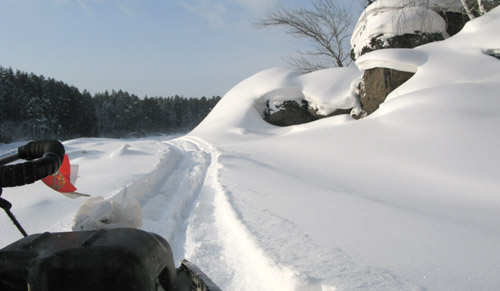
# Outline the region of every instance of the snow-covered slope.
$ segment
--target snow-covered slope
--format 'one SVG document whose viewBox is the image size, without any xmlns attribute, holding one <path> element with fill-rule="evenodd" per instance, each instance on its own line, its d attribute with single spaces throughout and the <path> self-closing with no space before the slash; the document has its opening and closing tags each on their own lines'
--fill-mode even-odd
<svg viewBox="0 0 500 291">
<path fill-rule="evenodd" d="M 248 94 L 258 97 L 266 92 L 253 93 L 257 89 L 268 90 L 276 88 L 256 88 L 246 85 L 255 81 L 281 85 L 286 79 L 283 72 L 266 71 L 242 82 L 226 95 L 213 112 L 192 134 L 212 143 L 219 151 L 219 183 L 236 214 L 250 234 L 250 238 L 277 268 L 289 268 L 315 282 L 342 290 L 361 289 L 377 290 L 423 288 L 443 290 L 488 290 L 500 288 L 500 281 L 495 274 L 500 265 L 500 181 L 500 159 L 496 153 L 500 145 L 500 134 L 497 128 L 500 121 L 500 61 L 483 53 L 483 49 L 500 48 L 500 8 L 468 24 L 460 34 L 445 41 L 424 46 L 409 55 L 393 49 L 393 62 L 412 63 L 417 73 L 411 80 L 393 92 L 377 113 L 361 121 L 355 121 L 347 117 L 333 117 L 308 124 L 276 129 L 261 121 L 248 102 Z M 239 102 L 239 110 L 246 112 L 245 119 L 232 108 Z M 210 262 L 205 260 L 202 266 L 209 268 Z"/>
<path fill-rule="evenodd" d="M 161 138 L 140 140 L 81 139 L 65 142 L 72 162 L 80 165 L 79 191 L 103 197 L 124 205 L 132 200 L 141 204 L 143 229 L 159 233 L 171 242 L 176 262 L 185 257 L 195 263 L 225 290 L 495 290 L 500 288 L 500 193 L 500 158 L 497 153 L 500 146 L 500 60 L 484 54 L 483 50 L 500 48 L 500 7 L 488 14 L 469 23 L 461 33 L 445 41 L 431 44 L 412 50 L 368 54 L 358 62 L 409 65 L 416 72 L 415 76 L 392 93 L 378 111 L 364 119 L 357 121 L 347 116 L 332 117 L 305 124 L 280 128 L 265 123 L 259 115 L 258 106 L 262 97 L 282 89 L 299 88 L 283 92 L 299 92 L 317 100 L 349 101 L 350 83 L 360 72 L 354 72 L 342 82 L 317 76 L 336 75 L 331 70 L 303 76 L 284 69 L 270 69 L 244 80 L 227 93 L 208 117 L 189 135 L 170 140 Z M 37 183 L 29 186 L 4 190 L 3 196 L 14 203 L 13 211 L 29 232 L 69 230 L 83 200 L 69 200 Z M 3 233 L 0 243 L 4 245 L 20 237 L 7 217 L 0 216 Z M 2 145 L 2 152 L 18 145 Z"/>
</svg>

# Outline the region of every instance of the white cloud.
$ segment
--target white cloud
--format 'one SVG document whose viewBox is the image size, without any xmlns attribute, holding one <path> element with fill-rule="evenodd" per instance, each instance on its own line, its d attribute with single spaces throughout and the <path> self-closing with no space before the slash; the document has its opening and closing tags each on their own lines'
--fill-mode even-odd
<svg viewBox="0 0 500 291">
<path fill-rule="evenodd" d="M 179 4 L 199 16 L 208 21 L 212 27 L 219 27 L 223 25 L 223 18 L 227 11 L 227 7 L 225 1 L 217 0 L 202 0 L 188 1 L 184 0 L 179 2 Z"/>
<path fill-rule="evenodd" d="M 260 11 L 264 10 L 276 3 L 279 1 L 277 0 L 225 0 L 228 2 L 233 2 L 239 4 L 244 7 L 248 9 Z"/>
<path fill-rule="evenodd" d="M 224 25 L 224 19 L 228 13 L 231 13 L 230 9 L 231 9 L 235 6 L 242 8 L 248 12 L 252 13 L 256 12 L 261 12 L 267 9 L 271 5 L 273 5 L 280 0 L 179 0 L 178 3 L 185 8 L 206 20 L 213 27 L 219 27 Z"/>
<path fill-rule="evenodd" d="M 133 15 L 135 10 L 134 7 L 137 2 L 136 0 L 114 0 L 115 4 L 121 11 L 127 15 L 131 16 Z"/>
<path fill-rule="evenodd" d="M 85 2 L 81 0 L 78 0 L 77 3 L 79 7 L 83 10 L 87 12 L 91 12 L 91 10 Z"/>
<path fill-rule="evenodd" d="M 66 4 L 75 5 L 81 9 L 86 12 L 91 13 L 100 6 L 107 5 L 113 5 L 122 12 L 127 15 L 131 16 L 135 10 L 135 7 L 139 1 L 135 0 L 51 0 L 52 3 L 56 5 L 61 5 Z"/>
</svg>

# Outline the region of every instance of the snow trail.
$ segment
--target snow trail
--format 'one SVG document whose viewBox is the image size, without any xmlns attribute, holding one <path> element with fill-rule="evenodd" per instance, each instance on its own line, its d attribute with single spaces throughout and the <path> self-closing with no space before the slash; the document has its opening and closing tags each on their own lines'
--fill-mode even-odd
<svg viewBox="0 0 500 291">
<path fill-rule="evenodd" d="M 184 247 L 186 236 L 187 222 L 197 199 L 204 181 L 207 169 L 210 164 L 210 154 L 200 150 L 195 144 L 175 140 L 163 143 L 165 147 L 158 168 L 147 177 L 153 180 L 151 189 L 146 189 L 145 196 L 139 200 L 142 206 L 143 214 L 143 229 L 157 233 L 165 237 L 171 246 L 174 254 L 174 259 L 179 263 L 184 257 Z"/>
</svg>

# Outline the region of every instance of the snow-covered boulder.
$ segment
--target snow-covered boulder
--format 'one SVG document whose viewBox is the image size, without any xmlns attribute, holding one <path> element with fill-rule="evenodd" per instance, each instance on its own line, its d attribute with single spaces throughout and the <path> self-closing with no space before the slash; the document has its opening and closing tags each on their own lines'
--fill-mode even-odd
<svg viewBox="0 0 500 291">
<path fill-rule="evenodd" d="M 281 68 L 272 68 L 258 73 L 244 80 L 224 95 L 211 112 L 192 132 L 197 132 L 208 127 L 214 129 L 217 133 L 225 130 L 229 132 L 238 132 L 244 134 L 251 132 L 274 131 L 281 131 L 281 128 L 277 128 L 264 120 L 266 106 L 276 106 L 286 101 L 303 102 L 300 100 L 307 100 L 309 109 L 311 108 L 319 114 L 327 116 L 340 109 L 348 110 L 360 108 L 357 95 L 351 84 L 361 78 L 361 72 L 355 67 L 345 67 L 343 68 L 333 68 L 321 70 L 306 74 L 300 74 L 289 69 Z"/>
<path fill-rule="evenodd" d="M 295 87 L 278 89 L 267 93 L 260 97 L 256 103 L 256 108 L 261 114 L 265 121 L 273 125 L 282 126 L 287 126 L 301 124 L 328 117 L 344 114 L 350 114 L 353 108 L 357 107 L 355 103 L 339 104 L 323 104 L 329 101 L 324 99 L 321 105 L 318 101 L 313 100 L 309 97 L 305 96 L 301 88 Z M 264 103 L 265 107 L 262 109 Z"/>
<path fill-rule="evenodd" d="M 378 0 L 366 8 L 360 17 L 354 30 L 351 40 L 351 56 L 354 60 L 366 53 L 375 50 L 385 48 L 411 48 L 435 41 L 442 40 L 459 31 L 464 25 L 467 18 L 461 12 L 463 8 L 460 0 Z"/>
<path fill-rule="evenodd" d="M 297 87 L 292 87 L 288 88 L 283 88 L 271 91 L 260 97 L 258 102 L 256 103 L 257 107 L 261 107 L 266 106 L 263 108 L 256 108 L 262 116 L 268 123 L 279 126 L 287 126 L 305 123 L 316 120 L 308 111 L 309 104 L 306 100 L 301 88 Z"/>
</svg>

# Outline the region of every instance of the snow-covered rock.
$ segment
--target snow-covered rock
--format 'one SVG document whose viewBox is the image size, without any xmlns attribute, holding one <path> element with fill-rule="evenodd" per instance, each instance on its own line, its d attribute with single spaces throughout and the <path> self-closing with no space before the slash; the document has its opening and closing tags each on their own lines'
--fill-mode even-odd
<svg viewBox="0 0 500 291">
<path fill-rule="evenodd" d="M 275 127 L 263 120 L 267 106 L 275 111 L 286 101 L 293 101 L 301 104 L 303 100 L 307 101 L 308 109 L 313 110 L 324 117 L 338 110 L 359 109 L 360 107 L 356 94 L 350 84 L 361 77 L 361 73 L 355 66 L 347 68 L 334 68 L 322 70 L 302 75 L 289 69 L 281 68 L 272 68 L 258 73 L 241 82 L 224 96 L 212 111 L 215 112 L 224 111 L 224 115 L 210 114 L 197 129 L 218 124 L 239 124 L 247 130 L 260 131 Z M 254 122 L 255 117 L 261 121 Z"/>
<path fill-rule="evenodd" d="M 450 25 L 462 27 L 464 23 L 465 18 L 461 21 L 459 20 L 463 4 L 458 0 L 431 1 L 425 0 L 378 0 L 366 8 L 360 17 L 352 35 L 351 42 L 352 49 L 351 54 L 352 58 L 355 59 L 364 54 L 371 51 L 383 48 L 412 48 L 427 43 L 439 40 L 443 40 L 449 36 L 448 30 L 453 33 L 459 30 L 455 26 L 452 30 L 448 27 L 447 20 L 450 19 Z M 446 13 L 458 13 L 458 16 L 453 17 Z"/>
<path fill-rule="evenodd" d="M 280 103 L 273 102 L 273 103 L 268 102 L 269 106 L 266 107 L 266 111 L 264 113 L 264 119 L 271 124 L 279 126 L 287 126 L 300 124 L 309 122 L 317 119 L 310 113 L 308 109 L 308 105 L 307 101 L 303 100 L 299 102 L 295 101 L 284 101 Z"/>
<path fill-rule="evenodd" d="M 287 126 L 305 123 L 323 118 L 344 114 L 350 114 L 353 110 L 359 107 L 355 100 L 355 92 L 338 92 L 347 89 L 353 80 L 344 78 L 332 79 L 334 90 L 327 90 L 324 92 L 306 92 L 310 96 L 306 96 L 302 89 L 298 87 L 277 89 L 265 94 L 258 99 L 255 104 L 256 108 L 261 114 L 265 120 L 271 124 L 281 126 Z M 316 73 L 301 76 L 301 78 L 310 79 L 320 74 Z M 355 70 L 351 70 L 354 78 L 358 72 Z M 347 70 L 341 70 L 343 73 Z"/>
</svg>

